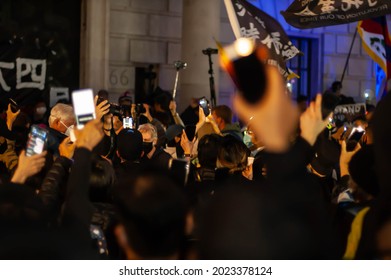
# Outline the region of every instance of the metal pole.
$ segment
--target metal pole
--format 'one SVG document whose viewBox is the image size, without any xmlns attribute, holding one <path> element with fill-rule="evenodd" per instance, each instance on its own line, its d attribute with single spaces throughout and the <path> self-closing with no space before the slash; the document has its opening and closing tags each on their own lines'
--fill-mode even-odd
<svg viewBox="0 0 391 280">
<path fill-rule="evenodd" d="M 357 37 L 358 29 L 356 28 L 353 39 L 352 40 L 352 41 L 349 52 L 345 65 L 342 76 L 340 81 L 342 85 L 345 75 L 348 65 L 352 51 L 355 41 L 356 37 Z"/>
<path fill-rule="evenodd" d="M 177 89 L 178 82 L 179 78 L 179 69 L 177 69 L 176 74 L 175 82 L 173 92 L 173 100 L 175 100 Z"/>
</svg>

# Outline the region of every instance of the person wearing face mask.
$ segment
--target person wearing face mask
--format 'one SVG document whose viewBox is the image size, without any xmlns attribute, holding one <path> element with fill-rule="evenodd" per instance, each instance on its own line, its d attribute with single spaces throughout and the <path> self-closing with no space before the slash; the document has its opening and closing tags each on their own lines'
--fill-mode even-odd
<svg viewBox="0 0 391 280">
<path fill-rule="evenodd" d="M 147 124 L 140 125 L 138 129 L 142 135 L 143 139 L 143 148 L 144 154 L 142 158 L 142 162 L 147 164 L 151 164 L 161 168 L 168 168 L 169 162 L 171 156 L 164 151 L 162 147 L 157 147 L 156 144 L 158 139 L 157 135 L 157 131 L 155 127 L 151 124 L 147 123 Z"/>
<path fill-rule="evenodd" d="M 75 123 L 75 119 L 74 112 L 72 106 L 65 104 L 59 103 L 54 106 L 51 111 L 49 118 L 49 126 L 48 147 L 48 151 L 55 156 L 59 155 L 58 150 L 59 144 L 66 138 L 70 136 L 71 130 L 73 130 Z"/>
</svg>

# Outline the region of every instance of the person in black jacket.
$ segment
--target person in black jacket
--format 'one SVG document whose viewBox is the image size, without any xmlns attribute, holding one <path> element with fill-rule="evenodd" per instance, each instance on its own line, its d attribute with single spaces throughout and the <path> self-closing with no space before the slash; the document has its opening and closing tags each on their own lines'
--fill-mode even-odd
<svg viewBox="0 0 391 280">
<path fill-rule="evenodd" d="M 169 163 L 171 156 L 166 152 L 165 152 L 163 148 L 157 145 L 158 138 L 157 133 L 156 127 L 151 124 L 147 123 L 139 126 L 138 131 L 141 132 L 143 139 L 143 156 L 141 161 L 146 164 L 153 164 L 158 166 L 162 168 L 168 169 Z"/>
</svg>

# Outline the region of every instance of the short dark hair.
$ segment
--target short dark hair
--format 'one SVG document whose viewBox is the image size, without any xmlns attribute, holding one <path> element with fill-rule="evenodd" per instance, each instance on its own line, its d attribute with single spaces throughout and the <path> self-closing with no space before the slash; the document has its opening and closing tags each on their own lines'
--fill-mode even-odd
<svg viewBox="0 0 391 280">
<path fill-rule="evenodd" d="M 342 89 L 342 83 L 339 81 L 335 81 L 334 83 L 333 81 L 332 87 L 332 91 L 335 92 L 340 89 Z"/>
<path fill-rule="evenodd" d="M 201 167 L 206 168 L 216 168 L 216 164 L 218 153 L 218 148 L 220 144 L 221 140 L 221 136 L 220 136 L 216 134 L 207 134 L 202 137 L 199 141 L 198 146 L 198 159 Z"/>
<path fill-rule="evenodd" d="M 89 189 L 89 194 L 91 202 L 109 202 L 111 201 L 110 197 L 110 193 L 114 184 L 116 179 L 115 172 L 113 167 L 108 160 L 106 160 L 95 154 L 93 154 L 92 159 L 91 165 L 91 169 Z"/>
<path fill-rule="evenodd" d="M 230 124 L 232 122 L 233 114 L 231 108 L 225 105 L 220 105 L 213 108 L 212 111 L 213 112 L 219 117 L 223 119 L 226 124 Z"/>
<path fill-rule="evenodd" d="M 230 173 L 232 173 L 245 170 L 247 166 L 247 160 L 250 155 L 250 151 L 244 143 L 231 135 L 227 135 L 222 138 L 222 140 L 218 150 L 218 158 L 221 164 L 225 167 L 229 169 Z"/>
<path fill-rule="evenodd" d="M 145 259 L 162 258 L 168 257 L 180 251 L 181 246 L 185 235 L 185 223 L 187 211 L 187 206 L 184 195 L 182 190 L 169 175 L 164 171 L 157 168 L 150 168 L 140 170 L 132 180 L 125 185 L 119 185 L 118 202 L 118 208 L 122 223 L 125 229 L 128 243 L 135 252 L 141 257 Z"/>
<path fill-rule="evenodd" d="M 117 147 L 120 157 L 126 160 L 131 161 L 139 160 L 141 157 L 143 149 L 143 140 L 142 135 L 139 131 L 135 130 L 121 130 L 117 137 Z"/>
</svg>

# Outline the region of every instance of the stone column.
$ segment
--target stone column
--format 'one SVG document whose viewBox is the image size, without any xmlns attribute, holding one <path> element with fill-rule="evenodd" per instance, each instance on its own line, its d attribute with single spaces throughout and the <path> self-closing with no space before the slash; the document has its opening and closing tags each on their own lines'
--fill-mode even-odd
<svg viewBox="0 0 391 280">
<path fill-rule="evenodd" d="M 182 59 L 189 64 L 186 69 L 181 72 L 180 82 L 181 87 L 177 97 L 179 112 L 188 106 L 192 97 L 199 97 L 206 96 L 210 101 L 210 92 L 208 68 L 209 70 L 208 56 L 202 53 L 202 49 L 213 48 L 217 48 L 214 39 L 219 40 L 220 24 L 220 10 L 221 0 L 183 0 L 182 35 Z M 219 65 L 218 55 L 213 55 L 212 58 L 214 63 L 213 67 L 214 71 L 215 82 L 216 98 L 218 97 Z"/>
<path fill-rule="evenodd" d="M 95 93 L 100 89 L 108 89 L 109 54 L 109 29 L 110 7 L 110 0 L 82 0 L 82 7 L 81 33 L 80 64 L 80 88 L 93 88 Z"/>
</svg>

